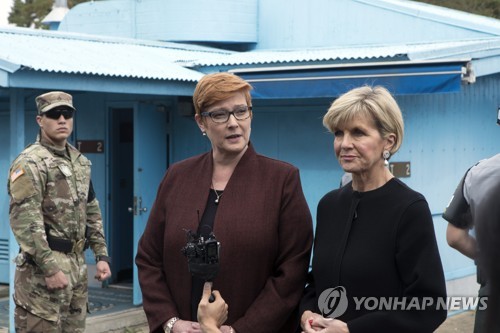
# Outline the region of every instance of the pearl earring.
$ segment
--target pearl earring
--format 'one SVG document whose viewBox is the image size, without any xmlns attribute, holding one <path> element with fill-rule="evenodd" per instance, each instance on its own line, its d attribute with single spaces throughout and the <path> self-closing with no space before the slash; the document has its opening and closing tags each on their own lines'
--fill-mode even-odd
<svg viewBox="0 0 500 333">
<path fill-rule="evenodd" d="M 386 150 L 385 151 L 384 149 L 383 154 L 382 156 L 384 160 L 384 164 L 387 168 L 389 164 L 388 159 L 390 156 L 390 152 Z"/>
<path fill-rule="evenodd" d="M 202 134 L 204 136 L 206 136 L 207 135 L 205 131 L 203 131 Z"/>
</svg>

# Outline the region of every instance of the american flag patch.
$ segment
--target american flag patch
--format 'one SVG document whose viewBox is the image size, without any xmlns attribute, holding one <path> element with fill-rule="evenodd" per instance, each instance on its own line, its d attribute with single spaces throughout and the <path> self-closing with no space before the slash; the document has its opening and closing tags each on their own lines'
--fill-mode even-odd
<svg viewBox="0 0 500 333">
<path fill-rule="evenodd" d="M 19 167 L 12 172 L 10 176 L 11 182 L 13 182 L 25 173 L 25 171 L 21 168 Z"/>
</svg>

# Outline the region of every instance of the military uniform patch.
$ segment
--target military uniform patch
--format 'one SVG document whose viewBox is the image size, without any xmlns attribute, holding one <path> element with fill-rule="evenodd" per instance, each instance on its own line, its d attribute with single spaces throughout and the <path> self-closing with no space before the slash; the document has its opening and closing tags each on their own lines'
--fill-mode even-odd
<svg viewBox="0 0 500 333">
<path fill-rule="evenodd" d="M 10 180 L 9 189 L 12 199 L 16 202 L 20 202 L 35 195 L 37 192 L 34 186 L 34 184 L 30 170 L 19 166 L 11 173 Z"/>
<path fill-rule="evenodd" d="M 10 181 L 13 182 L 21 176 L 25 174 L 25 172 L 21 167 L 17 167 L 11 174 L 10 177 Z"/>
<path fill-rule="evenodd" d="M 67 177 L 71 177 L 72 173 L 68 166 L 64 165 L 59 165 L 59 168 L 63 174 Z"/>
</svg>

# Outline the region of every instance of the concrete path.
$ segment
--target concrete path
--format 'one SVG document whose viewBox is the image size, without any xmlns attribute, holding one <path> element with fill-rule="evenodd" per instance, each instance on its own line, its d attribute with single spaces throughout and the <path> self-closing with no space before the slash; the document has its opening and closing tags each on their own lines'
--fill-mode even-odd
<svg viewBox="0 0 500 333">
<path fill-rule="evenodd" d="M 474 311 L 467 311 L 459 314 L 453 315 L 448 317 L 444 323 L 434 332 L 436 333 L 472 333 L 474 326 Z"/>
<path fill-rule="evenodd" d="M 86 332 L 93 333 L 148 333 L 149 330 L 144 312 L 142 307 L 135 307 L 131 306 L 119 311 L 107 311 L 103 309 L 99 312 L 103 314 L 96 314 L 87 318 L 87 327 Z M 474 311 L 468 311 L 450 316 L 445 321 L 434 333 L 472 333 L 474 324 Z M 8 297 L 8 286 L 0 285 L 0 298 Z M 0 327 L 0 333 L 8 333 L 8 329 L 4 327 Z M 106 307 L 104 303 L 104 309 Z"/>
<path fill-rule="evenodd" d="M 472 333 L 474 324 L 474 311 L 461 312 L 463 313 L 453 315 L 448 317 L 444 323 L 434 332 L 436 333 Z M 110 331 L 110 333 L 148 333 L 149 331 L 148 325 L 137 325 L 131 326 L 126 330 L 122 330 Z"/>
</svg>

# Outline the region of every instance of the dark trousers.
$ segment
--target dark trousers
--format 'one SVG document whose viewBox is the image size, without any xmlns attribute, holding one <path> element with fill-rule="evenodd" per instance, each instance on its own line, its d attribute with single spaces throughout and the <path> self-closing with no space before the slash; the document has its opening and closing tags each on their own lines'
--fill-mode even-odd
<svg viewBox="0 0 500 333">
<path fill-rule="evenodd" d="M 475 317 L 474 329 L 474 333 L 500 333 L 500 316 L 497 314 L 492 314 L 494 319 L 493 327 L 484 327 L 486 322 L 486 316 L 488 312 L 488 308 L 482 309 L 479 305 L 476 310 Z M 479 298 L 478 304 L 483 304 L 480 298 L 486 298 L 485 304 L 489 301 L 487 300 L 489 293 L 489 289 L 487 285 L 481 285 L 481 287 L 478 294 Z"/>
</svg>

